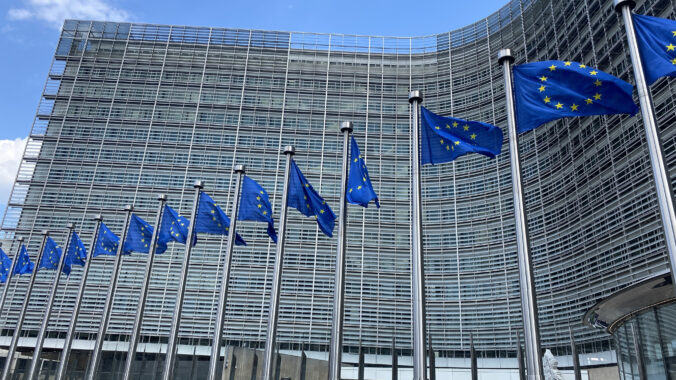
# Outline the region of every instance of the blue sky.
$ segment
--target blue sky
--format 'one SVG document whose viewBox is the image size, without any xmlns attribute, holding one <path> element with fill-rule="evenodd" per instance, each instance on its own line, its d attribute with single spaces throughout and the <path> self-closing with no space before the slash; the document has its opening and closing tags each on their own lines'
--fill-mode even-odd
<svg viewBox="0 0 676 380">
<path fill-rule="evenodd" d="M 323 0 L 241 1 L 77 0 L 3 0 L 0 4 L 0 70 L 4 74 L 0 87 L 0 190 L 0 212 L 5 211 L 2 205 L 6 201 L 23 145 L 30 128 L 59 35 L 60 26 L 65 18 L 144 22 L 150 23 L 263 29 L 268 30 L 299 31 L 392 36 L 418 36 L 444 32 L 462 27 L 487 16 L 506 4 L 507 0 L 451 1 L 426 2 L 393 0 L 389 1 Z"/>
</svg>

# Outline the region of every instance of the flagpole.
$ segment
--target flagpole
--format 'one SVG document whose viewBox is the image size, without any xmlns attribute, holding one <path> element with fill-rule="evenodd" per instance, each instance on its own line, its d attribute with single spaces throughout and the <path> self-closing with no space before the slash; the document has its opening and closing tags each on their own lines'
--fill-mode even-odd
<svg viewBox="0 0 676 380">
<path fill-rule="evenodd" d="M 288 195 L 289 175 L 292 157 L 295 153 L 295 148 L 292 146 L 286 146 L 284 152 L 286 159 L 280 221 L 280 231 L 278 238 L 270 299 L 267 332 L 263 366 L 263 380 L 273 380 L 273 375 L 275 366 L 274 361 L 275 356 L 274 351 L 275 347 L 281 287 L 285 238 L 285 232 L 287 221 L 287 203 Z"/>
<path fill-rule="evenodd" d="M 10 280 L 13 275 L 19 254 L 20 254 L 24 239 L 22 236 L 18 240 L 18 244 L 12 263 L 10 271 L 7 276 L 0 301 L 0 314 L 2 312 L 8 291 L 9 285 Z"/>
<path fill-rule="evenodd" d="M 412 306 L 413 348 L 413 380 L 426 380 L 427 368 L 425 340 L 426 328 L 424 270 L 424 263 L 422 246 L 422 216 L 421 193 L 419 116 L 420 108 L 423 99 L 421 91 L 409 91 L 409 101 L 412 105 L 411 174 L 411 189 L 412 193 L 411 212 L 411 260 Z"/>
<path fill-rule="evenodd" d="M 470 334 L 470 364 L 471 380 L 478 380 L 478 370 L 476 353 L 473 340 L 473 335 L 471 331 Z"/>
<path fill-rule="evenodd" d="M 532 259 L 529 247 L 529 240 L 526 222 L 524 198 L 521 177 L 521 173 L 513 94 L 511 65 L 514 60 L 510 49 L 501 49 L 498 53 L 498 63 L 503 66 L 504 73 L 510 153 L 511 173 L 513 185 L 513 198 L 516 229 L 516 233 L 522 314 L 524 322 L 524 333 L 526 353 L 527 375 L 528 380 L 543 380 L 543 369 L 540 357 L 541 352 L 535 288 L 533 274 Z"/>
<path fill-rule="evenodd" d="M 672 279 L 676 279 L 676 214 L 674 210 L 673 191 L 668 173 L 654 111 L 653 100 L 646 80 L 635 33 L 631 9 L 635 6 L 635 2 L 631 0 L 614 0 L 615 10 L 621 13 L 624 22 L 641 110 L 642 118 L 649 150 L 650 159 L 653 173 L 669 259 Z M 676 290 L 676 280 L 672 283 Z"/>
<path fill-rule="evenodd" d="M 194 231 L 201 192 L 204 185 L 204 181 L 198 180 L 194 182 L 195 194 L 186 243 L 186 247 L 183 259 L 181 276 L 179 279 L 176 302 L 174 308 L 174 312 L 172 318 L 172 322 L 170 334 L 168 340 L 167 350 L 165 360 L 165 365 L 162 378 L 164 380 L 172 380 L 173 374 L 178 341 L 177 343 L 184 296 L 187 281 L 188 271 L 194 236 Z"/>
<path fill-rule="evenodd" d="M 75 304 L 63 348 L 59 359 L 59 363 L 56 376 L 56 380 L 61 380 L 65 374 L 70 353 L 76 325 L 82 303 L 82 299 L 84 295 L 85 287 L 92 260 L 102 221 L 102 216 L 99 214 L 94 217 L 96 225 L 89 251 L 89 256 L 86 260 L 81 279 L 77 296 L 75 300 Z"/>
<path fill-rule="evenodd" d="M 329 357 L 329 380 L 340 380 L 342 357 L 344 315 L 345 298 L 346 244 L 347 210 L 347 205 L 346 196 L 348 177 L 348 172 L 350 157 L 350 135 L 353 130 L 353 123 L 350 121 L 345 121 L 340 124 L 340 129 L 343 134 L 344 145 L 343 146 L 343 158 L 341 176 L 341 191 L 339 211 L 339 222 L 336 261 L 335 268 L 334 295 L 331 337 Z"/>
<path fill-rule="evenodd" d="M 30 280 L 27 288 L 25 292 L 23 304 L 17 322 L 8 351 L 2 375 L 2 380 L 8 379 L 11 366 L 18 342 L 27 309 L 37 273 L 42 258 L 45 245 L 49 234 L 48 230 L 43 230 L 42 232 L 43 238 L 35 265 L 30 277 Z"/>
<path fill-rule="evenodd" d="M 220 289 L 217 312 L 217 316 L 212 345 L 208 376 L 208 380 L 216 380 L 221 351 L 222 335 L 224 324 L 229 282 L 231 269 L 231 264 L 235 242 L 237 217 L 240 200 L 241 185 L 242 179 L 245 173 L 245 165 L 236 165 L 234 171 L 237 175 L 233 206 L 232 207 L 232 212 L 230 216 L 230 225 L 227 238 L 227 249 L 223 268 L 222 281 Z"/>
<path fill-rule="evenodd" d="M 572 327 L 569 327 L 570 338 L 571 348 L 571 353 L 573 365 L 574 377 L 575 380 L 582 380 L 580 365 L 579 357 L 573 332 Z"/>
<path fill-rule="evenodd" d="M 517 366 L 518 370 L 519 380 L 526 380 L 525 368 L 524 367 L 523 355 L 520 337 L 520 331 L 516 331 L 517 351 L 517 357 L 516 355 L 517 362 Z"/>
<path fill-rule="evenodd" d="M 135 358 L 138 345 L 139 335 L 142 324 L 143 315 L 148 293 L 149 286 L 152 270 L 163 213 L 167 199 L 166 194 L 161 194 L 157 197 L 159 204 L 154 225 L 155 227 L 152 234 L 145 271 L 145 275 L 137 307 L 134 323 L 130 337 L 129 346 L 125 363 L 125 367 L 123 377 L 124 380 L 129 380 L 132 366 Z"/>
<path fill-rule="evenodd" d="M 39 372 L 38 367 L 46 333 L 56 293 L 59 283 L 61 271 L 63 270 L 67 255 L 69 249 L 74 227 L 74 223 L 68 223 L 67 227 L 69 231 L 67 239 L 59 263 L 53 283 L 40 330 L 36 340 L 36 343 L 29 371 L 28 380 L 32 380 L 37 377 Z"/>
<path fill-rule="evenodd" d="M 127 205 L 123 210 L 127 212 L 123 230 L 120 239 L 117 249 L 111 281 L 109 286 L 101 322 L 90 361 L 86 379 L 93 380 L 98 368 L 102 353 L 102 349 L 106 332 L 110 319 L 114 298 L 116 288 L 119 277 L 124 249 L 124 243 L 126 239 L 133 209 L 133 205 Z"/>
</svg>

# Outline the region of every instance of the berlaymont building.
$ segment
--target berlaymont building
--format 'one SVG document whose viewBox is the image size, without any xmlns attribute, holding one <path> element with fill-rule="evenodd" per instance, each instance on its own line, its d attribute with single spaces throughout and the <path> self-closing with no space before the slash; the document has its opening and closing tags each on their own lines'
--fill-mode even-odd
<svg viewBox="0 0 676 380">
<path fill-rule="evenodd" d="M 121 233 L 126 203 L 148 222 L 154 219 L 158 193 L 168 194 L 168 204 L 184 215 L 190 215 L 194 180 L 205 180 L 205 191 L 228 211 L 233 201 L 234 164 L 245 164 L 248 174 L 268 190 L 277 222 L 281 206 L 285 145 L 295 145 L 298 165 L 331 206 L 338 209 L 342 155 L 341 121 L 351 120 L 382 208 L 350 208 L 347 233 L 347 274 L 343 377 L 356 379 L 359 346 L 365 354 L 365 379 L 388 379 L 393 337 L 399 357 L 400 379 L 411 377 L 410 159 L 411 117 L 408 90 L 422 90 L 425 107 L 439 114 L 487 122 L 506 129 L 504 83 L 497 50 L 510 47 L 518 63 L 555 59 L 579 61 L 634 83 L 622 20 L 610 0 L 515 0 L 462 29 L 427 36 L 388 37 L 67 20 L 64 24 L 2 224 L 4 251 L 15 252 L 19 235 L 35 261 L 44 229 L 63 245 L 71 221 L 89 248 L 98 213 L 114 232 Z M 637 379 L 642 365 L 652 379 L 676 379 L 676 310 L 665 244 L 641 118 L 616 115 L 561 120 L 520 136 L 528 227 L 531 240 L 542 345 L 558 357 L 560 369 L 572 369 L 570 330 L 573 334 L 586 379 Z M 472 154 L 446 164 L 422 168 L 424 247 L 428 327 L 439 379 L 469 379 L 470 334 L 477 352 L 480 375 L 488 379 L 517 379 L 517 337 L 523 326 L 521 312 L 507 136 L 497 159 Z M 337 239 L 321 234 L 314 219 L 289 211 L 277 348 L 289 362 L 302 354 L 319 361 L 328 359 Z M 227 346 L 243 352 L 264 349 L 275 248 L 259 223 L 243 222 L 237 226 L 249 245 L 235 247 L 224 333 Z M 201 378 L 208 363 L 226 242 L 222 236 L 201 235 L 192 255 L 179 336 L 179 378 Z M 161 373 L 175 302 L 184 248 L 172 245 L 156 258 L 140 337 L 138 375 L 153 378 Z M 135 254 L 125 257 L 113 304 L 100 374 L 116 379 L 123 365 L 148 255 Z M 81 379 L 97 334 L 115 257 L 99 256 L 92 263 L 69 365 L 69 376 Z M 41 376 L 50 376 L 64 341 L 82 272 L 78 266 L 60 285 L 48 329 Z M 672 175 L 676 175 L 676 85 L 664 78 L 652 87 L 665 155 Z M 19 343 L 20 357 L 30 357 L 55 271 L 39 272 Z M 11 282 L 0 318 L 0 347 L 9 345 L 28 282 L 26 276 Z M 674 19 L 676 13 L 674 0 L 639 0 L 635 12 Z M 637 361 L 635 337 L 642 343 L 641 361 Z M 18 360 L 14 373 L 22 373 L 26 364 Z"/>
</svg>

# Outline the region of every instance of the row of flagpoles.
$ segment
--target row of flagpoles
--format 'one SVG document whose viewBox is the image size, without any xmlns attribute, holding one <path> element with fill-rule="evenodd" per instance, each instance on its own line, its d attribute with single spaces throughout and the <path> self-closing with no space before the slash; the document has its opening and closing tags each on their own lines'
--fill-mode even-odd
<svg viewBox="0 0 676 380">
<path fill-rule="evenodd" d="M 216 379 L 220 357 L 231 263 L 234 245 L 246 245 L 244 239 L 236 233 L 236 220 L 254 220 L 268 223 L 268 235 L 277 245 L 275 268 L 270 304 L 269 327 L 267 334 L 264 367 L 264 379 L 272 379 L 274 367 L 274 352 L 280 296 L 287 213 L 287 206 L 291 206 L 307 216 L 314 216 L 321 230 L 331 238 L 336 215 L 306 179 L 292 158 L 296 151 L 291 145 L 285 148 L 286 161 L 279 238 L 276 233 L 268 193 L 254 180 L 244 175 L 246 169 L 241 165 L 235 166 L 236 180 L 235 196 L 230 219 L 222 209 L 203 191 L 204 183 L 196 180 L 193 206 L 190 218 L 184 218 L 166 204 L 167 195 L 158 196 L 159 203 L 154 227 L 135 215 L 132 205 L 125 206 L 126 215 L 122 232 L 119 238 L 103 223 L 100 215 L 95 216 L 96 224 L 88 260 L 86 248 L 70 223 L 64 252 L 44 230 L 37 261 L 39 268 L 57 270 L 44 315 L 29 371 L 29 380 L 38 376 L 39 359 L 61 272 L 69 274 L 74 264 L 85 266 L 56 376 L 60 380 L 65 374 L 91 261 L 98 255 L 115 255 L 113 270 L 99 328 L 86 375 L 86 379 L 93 379 L 98 369 L 124 255 L 134 252 L 148 253 L 144 277 L 130 339 L 123 377 L 130 380 L 139 337 L 155 255 L 166 251 L 170 241 L 186 244 L 168 344 L 163 379 L 173 378 L 177 349 L 178 335 L 192 247 L 196 244 L 196 232 L 228 235 L 209 368 L 209 379 Z M 374 199 L 379 207 L 364 160 L 354 139 L 349 140 L 352 123 L 347 122 L 343 124 L 345 162 L 343 166 L 343 212 L 347 201 L 365 206 Z M 23 243 L 23 239 L 19 239 L 19 247 L 12 261 L 0 248 L 2 282 L 6 282 L 0 303 L 0 312 L 4 303 L 12 274 L 31 274 L 23 305 L 9 348 L 8 358 L 4 367 L 2 380 L 8 377 L 37 272 Z M 342 215 L 340 232 L 344 240 L 346 218 Z M 340 283 L 344 284 L 344 263 L 343 259 Z M 348 161 L 352 167 L 348 177 L 347 165 Z M 340 247 L 344 259 L 345 244 Z M 342 317 L 341 329 L 337 330 L 342 337 Z M 342 303 L 339 314 L 344 311 Z"/>
<path fill-rule="evenodd" d="M 98 367 L 124 254 L 134 251 L 149 254 L 126 359 L 124 378 L 129 379 L 136 351 L 154 256 L 166 251 L 168 242 L 178 242 L 186 245 L 168 344 L 163 379 L 173 378 L 182 308 L 192 248 L 196 243 L 196 233 L 227 235 L 227 243 L 209 369 L 209 379 L 215 379 L 220 357 L 233 245 L 246 245 L 245 240 L 235 232 L 237 220 L 253 220 L 268 223 L 268 236 L 277 243 L 263 366 L 263 380 L 271 380 L 273 375 L 288 205 L 305 215 L 315 217 L 319 227 L 327 236 L 332 237 L 336 215 L 305 178 L 293 159 L 296 150 L 290 146 L 283 151 L 286 155 L 279 238 L 276 233 L 267 191 L 245 174 L 245 167 L 238 165 L 234 170 L 237 176 L 231 219 L 203 190 L 204 183 L 196 181 L 192 211 L 189 219 L 180 216 L 166 204 L 167 197 L 161 194 L 154 228 L 133 213 L 133 206 L 127 206 L 125 223 L 120 239 L 107 228 L 99 215 L 87 260 L 85 248 L 71 223 L 63 254 L 45 230 L 36 264 L 41 268 L 58 270 L 45 311 L 29 372 L 29 380 L 37 377 L 39 359 L 61 271 L 68 274 L 73 264 L 82 265 L 84 269 L 59 365 L 56 379 L 62 379 L 65 373 L 91 260 L 100 254 L 115 255 L 115 263 L 101 322 L 87 372 L 87 379 L 93 379 Z M 503 49 L 497 54 L 504 73 L 520 284 L 528 379 L 543 379 L 536 301 L 522 184 L 517 134 L 531 130 L 549 121 L 567 117 L 609 114 L 636 113 L 637 108 L 632 99 L 633 86 L 611 75 L 576 62 L 564 61 L 535 62 L 511 67 L 514 59 L 509 49 Z M 412 104 L 411 175 L 411 238 L 413 367 L 415 380 L 427 379 L 425 294 L 422 241 L 421 165 L 445 163 L 467 153 L 479 153 L 493 158 L 501 152 L 503 137 L 501 129 L 487 123 L 437 115 L 422 107 L 422 92 L 411 90 L 408 101 Z M 652 82 L 663 76 L 676 76 L 676 47 L 669 40 L 676 41 L 676 22 L 647 16 L 631 15 L 632 0 L 615 0 L 616 9 L 623 14 L 658 197 L 672 273 L 676 273 L 676 224 L 671 187 L 660 144 L 646 73 Z M 343 157 L 332 327 L 329 360 L 329 380 L 340 380 L 344 308 L 347 202 L 367 207 L 372 200 L 379 205 L 356 141 L 350 138 L 352 123 L 345 122 L 340 125 L 343 136 Z M 11 274 L 32 274 L 9 348 L 2 379 L 8 376 L 37 272 L 20 239 L 13 261 L 0 250 L 0 279 L 7 283 L 0 299 L 0 313 L 4 305 Z"/>
</svg>

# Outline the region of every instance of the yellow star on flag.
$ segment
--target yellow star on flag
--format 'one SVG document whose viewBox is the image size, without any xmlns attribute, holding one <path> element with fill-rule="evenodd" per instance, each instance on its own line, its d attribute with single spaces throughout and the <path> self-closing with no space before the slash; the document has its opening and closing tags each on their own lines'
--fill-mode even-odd
<svg viewBox="0 0 676 380">
<path fill-rule="evenodd" d="M 674 51 L 674 50 L 676 47 L 676 46 L 670 43 L 670 44 L 666 46 L 668 52 L 669 51 Z"/>
<path fill-rule="evenodd" d="M 563 65 L 567 66 L 571 66 L 571 62 L 569 61 L 567 61 L 563 63 L 565 64 Z"/>
<path fill-rule="evenodd" d="M 541 92 L 545 91 L 546 86 L 542 85 L 539 87 L 539 91 Z"/>
<path fill-rule="evenodd" d="M 549 103 L 551 100 L 551 98 L 547 96 L 547 97 L 544 98 L 544 102 L 547 103 Z"/>
<path fill-rule="evenodd" d="M 600 100 L 602 95 L 598 93 L 597 92 L 594 96 L 595 101 L 596 100 Z"/>
<path fill-rule="evenodd" d="M 563 104 L 559 102 L 556 104 L 556 108 L 559 109 L 563 108 Z"/>
<path fill-rule="evenodd" d="M 572 112 L 573 111 L 577 111 L 578 110 L 578 106 L 577 104 L 573 104 L 571 107 Z"/>
</svg>

